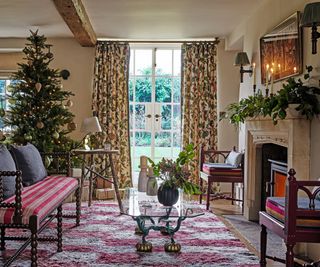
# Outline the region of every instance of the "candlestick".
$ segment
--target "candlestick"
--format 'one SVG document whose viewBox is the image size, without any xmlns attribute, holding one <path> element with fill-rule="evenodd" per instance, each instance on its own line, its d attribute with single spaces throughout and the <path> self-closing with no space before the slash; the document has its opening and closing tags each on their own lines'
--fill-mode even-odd
<svg viewBox="0 0 320 267">
<path fill-rule="evenodd" d="M 294 73 L 296 73 L 297 69 L 298 68 L 294 67 Z"/>
<path fill-rule="evenodd" d="M 269 77 L 269 64 L 267 64 L 266 67 L 266 89 L 268 89 Z"/>
<path fill-rule="evenodd" d="M 273 90 L 274 78 L 274 70 L 275 69 L 271 68 L 271 74 L 270 72 L 271 80 L 271 94 L 273 94 Z"/>
<path fill-rule="evenodd" d="M 253 86 L 257 85 L 256 84 L 256 65 L 257 64 L 253 63 Z"/>
</svg>

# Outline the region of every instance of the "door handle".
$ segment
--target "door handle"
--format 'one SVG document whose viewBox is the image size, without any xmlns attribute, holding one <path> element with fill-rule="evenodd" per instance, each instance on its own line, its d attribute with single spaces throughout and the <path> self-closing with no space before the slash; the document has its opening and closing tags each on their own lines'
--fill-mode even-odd
<svg viewBox="0 0 320 267">
<path fill-rule="evenodd" d="M 157 114 L 155 114 L 155 118 L 157 119 L 161 117 L 161 115 Z"/>
<path fill-rule="evenodd" d="M 144 117 L 151 118 L 153 116 L 150 114 L 148 114 Z"/>
</svg>

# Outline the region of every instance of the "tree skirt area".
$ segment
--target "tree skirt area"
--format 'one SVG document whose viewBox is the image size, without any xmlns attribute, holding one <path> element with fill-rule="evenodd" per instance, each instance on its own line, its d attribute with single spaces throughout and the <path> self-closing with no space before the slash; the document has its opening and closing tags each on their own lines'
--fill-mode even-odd
<svg viewBox="0 0 320 267">
<path fill-rule="evenodd" d="M 176 242 L 181 244 L 182 248 L 180 253 L 168 253 L 164 251 L 164 244 L 169 241 L 169 237 L 151 230 L 147 240 L 153 244 L 153 252 L 136 252 L 135 245 L 142 240 L 140 236 L 134 234 L 136 223 L 130 216 L 120 215 L 117 205 L 107 202 L 94 202 L 90 209 L 84 202 L 82 206 L 81 226 L 75 227 L 75 219 L 63 218 L 63 252 L 56 253 L 56 242 L 39 242 L 38 249 L 38 260 L 39 266 L 53 267 L 58 266 L 78 267 L 85 266 L 211 266 L 230 266 L 234 267 L 259 266 L 257 257 L 247 249 L 243 243 L 232 234 L 229 230 L 214 214 L 207 212 L 201 217 L 189 218 L 182 222 L 181 228 L 175 235 Z M 30 266 L 30 247 L 29 246 L 11 266 Z M 7 241 L 7 249 L 2 254 L 2 259 L 13 254 L 18 245 L 18 241 Z M 55 221 L 50 225 L 50 229 L 45 230 L 42 235 L 55 234 Z M 63 206 L 65 211 L 75 211 L 75 203 L 68 203 Z M 18 234 L 15 229 L 14 234 Z"/>
</svg>

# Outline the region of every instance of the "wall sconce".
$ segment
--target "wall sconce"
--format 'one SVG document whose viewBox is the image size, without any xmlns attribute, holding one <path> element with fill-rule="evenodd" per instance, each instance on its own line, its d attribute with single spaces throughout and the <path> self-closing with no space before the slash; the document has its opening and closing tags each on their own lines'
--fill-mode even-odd
<svg viewBox="0 0 320 267">
<path fill-rule="evenodd" d="M 244 66 L 250 65 L 250 61 L 249 60 L 246 52 L 239 52 L 236 56 L 235 62 L 234 65 L 236 66 L 240 66 L 240 82 L 243 83 L 243 75 L 244 73 L 248 73 L 251 78 L 253 71 L 252 65 L 248 70 L 244 70 L 243 67 Z"/>
<path fill-rule="evenodd" d="M 317 30 L 317 26 L 319 26 L 320 24 L 320 2 L 316 2 L 312 3 L 306 4 L 301 22 L 301 26 L 304 27 L 312 27 L 312 33 L 311 37 L 312 41 L 312 54 L 316 54 L 317 52 L 317 39 L 320 38 L 320 34 Z"/>
</svg>

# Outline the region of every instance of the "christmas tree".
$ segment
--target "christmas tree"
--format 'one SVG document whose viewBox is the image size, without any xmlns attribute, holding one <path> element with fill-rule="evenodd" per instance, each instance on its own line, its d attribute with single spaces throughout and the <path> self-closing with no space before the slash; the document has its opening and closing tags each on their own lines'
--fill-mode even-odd
<svg viewBox="0 0 320 267">
<path fill-rule="evenodd" d="M 59 70 L 50 68 L 49 65 L 53 59 L 53 55 L 50 51 L 51 45 L 46 44 L 46 38 L 42 35 L 38 35 L 38 31 L 34 32 L 31 31 L 31 36 L 27 38 L 28 42 L 23 50 L 25 57 L 25 63 L 18 64 L 19 68 L 12 78 L 15 82 L 8 88 L 10 108 L 4 116 L 4 124 L 12 128 L 11 138 L 13 142 L 19 144 L 32 143 L 41 151 L 64 151 L 69 150 L 72 143 L 71 139 L 66 135 L 77 127 L 73 121 L 74 115 L 67 109 L 72 105 L 72 101 L 69 99 L 73 94 L 62 89 L 61 79 Z"/>
</svg>

